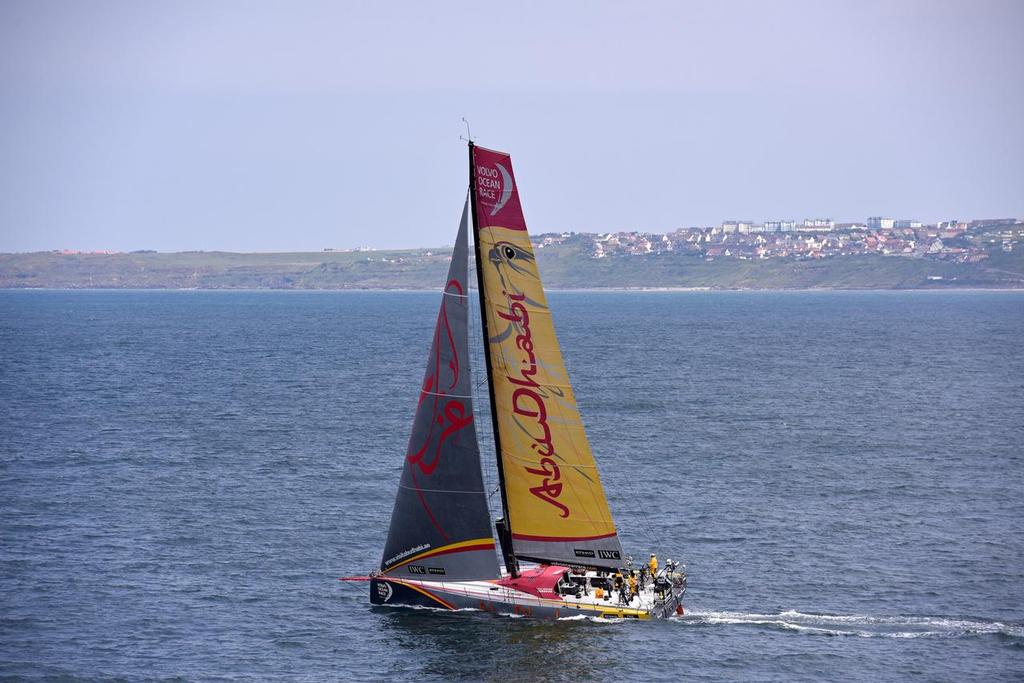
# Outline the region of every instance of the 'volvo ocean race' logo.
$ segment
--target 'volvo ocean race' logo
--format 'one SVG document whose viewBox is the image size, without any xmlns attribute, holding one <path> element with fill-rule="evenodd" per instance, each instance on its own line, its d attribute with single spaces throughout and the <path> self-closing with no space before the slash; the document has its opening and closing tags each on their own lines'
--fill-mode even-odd
<svg viewBox="0 0 1024 683">
<path fill-rule="evenodd" d="M 511 175 L 502 163 L 495 162 L 493 167 L 480 165 L 476 167 L 477 177 L 477 190 L 480 200 L 486 205 L 491 207 L 489 215 L 493 217 L 506 205 L 513 192 L 514 184 Z"/>
<path fill-rule="evenodd" d="M 388 582 L 381 581 L 377 583 L 377 593 L 382 602 L 388 602 L 391 598 L 393 594 L 392 587 Z"/>
</svg>

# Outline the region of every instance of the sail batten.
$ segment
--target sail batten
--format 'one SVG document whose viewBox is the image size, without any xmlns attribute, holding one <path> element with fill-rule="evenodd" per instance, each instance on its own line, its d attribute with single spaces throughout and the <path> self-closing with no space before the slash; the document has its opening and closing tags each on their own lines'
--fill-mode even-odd
<svg viewBox="0 0 1024 683">
<path fill-rule="evenodd" d="M 604 567 L 621 566 L 621 546 L 565 368 L 527 230 L 509 155 L 471 146 L 474 223 L 490 385 L 504 505 L 514 553 L 523 559 Z"/>
</svg>

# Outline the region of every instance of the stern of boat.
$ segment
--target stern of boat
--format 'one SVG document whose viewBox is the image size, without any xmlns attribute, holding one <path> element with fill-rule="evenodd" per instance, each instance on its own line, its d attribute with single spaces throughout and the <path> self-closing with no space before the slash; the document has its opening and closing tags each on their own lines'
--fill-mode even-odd
<svg viewBox="0 0 1024 683">
<path fill-rule="evenodd" d="M 675 616 L 682 616 L 685 610 L 683 600 L 687 585 L 687 575 L 683 572 L 679 571 L 665 577 L 667 585 L 663 593 L 664 599 L 656 604 L 651 616 L 658 618 L 669 618 Z"/>
</svg>

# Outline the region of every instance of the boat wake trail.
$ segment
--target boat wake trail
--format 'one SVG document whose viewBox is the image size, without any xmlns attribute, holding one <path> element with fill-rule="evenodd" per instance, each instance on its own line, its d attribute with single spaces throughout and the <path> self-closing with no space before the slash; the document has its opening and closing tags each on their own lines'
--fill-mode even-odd
<svg viewBox="0 0 1024 683">
<path fill-rule="evenodd" d="M 687 626 L 734 625 L 758 627 L 816 635 L 885 638 L 957 637 L 983 635 L 996 635 L 1012 638 L 1024 638 L 1024 624 L 948 617 L 920 616 L 886 616 L 815 614 L 790 610 L 774 614 L 764 614 L 723 611 L 694 611 L 672 620 Z"/>
</svg>

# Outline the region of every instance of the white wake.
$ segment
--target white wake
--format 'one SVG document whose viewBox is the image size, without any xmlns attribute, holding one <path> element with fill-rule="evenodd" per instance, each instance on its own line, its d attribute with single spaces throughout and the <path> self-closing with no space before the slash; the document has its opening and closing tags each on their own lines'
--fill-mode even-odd
<svg viewBox="0 0 1024 683">
<path fill-rule="evenodd" d="M 724 611 L 693 611 L 672 620 L 684 625 L 742 625 L 756 626 L 821 635 L 898 638 L 943 637 L 957 637 L 975 635 L 1001 635 L 1016 638 L 1024 638 L 1024 624 L 962 618 L 927 616 L 892 616 L 815 614 L 789 610 L 774 614 L 765 614 Z"/>
</svg>

